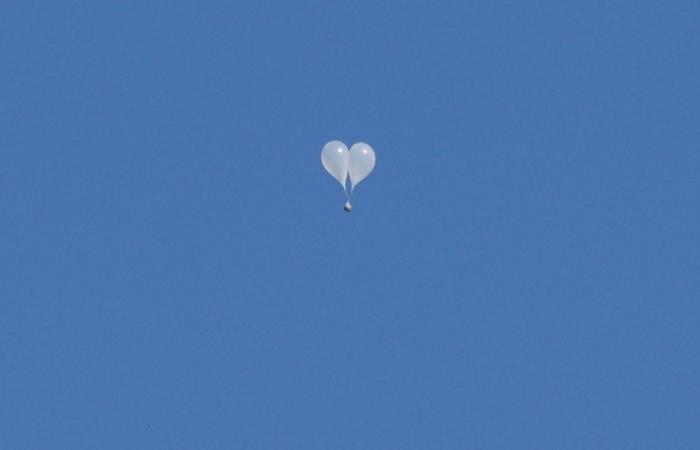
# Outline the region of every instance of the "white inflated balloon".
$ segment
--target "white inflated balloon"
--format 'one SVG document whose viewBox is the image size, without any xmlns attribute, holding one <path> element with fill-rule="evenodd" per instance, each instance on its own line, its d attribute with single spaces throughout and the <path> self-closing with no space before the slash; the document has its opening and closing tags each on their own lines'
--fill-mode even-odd
<svg viewBox="0 0 700 450">
<path fill-rule="evenodd" d="M 349 167 L 348 167 L 351 184 L 351 191 L 356 186 L 370 174 L 374 168 L 376 160 L 375 154 L 372 148 L 367 143 L 357 143 L 352 145 L 349 151 Z"/>
<path fill-rule="evenodd" d="M 346 181 L 348 173 L 349 161 L 349 152 L 346 145 L 339 141 L 331 141 L 324 145 L 321 154 L 321 158 L 322 164 L 326 171 L 338 181 L 346 192 Z"/>
</svg>

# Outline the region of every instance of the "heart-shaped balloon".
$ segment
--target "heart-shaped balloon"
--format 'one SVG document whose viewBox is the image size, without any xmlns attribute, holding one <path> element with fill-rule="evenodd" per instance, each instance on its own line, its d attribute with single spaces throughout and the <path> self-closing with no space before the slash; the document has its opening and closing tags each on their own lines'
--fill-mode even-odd
<svg viewBox="0 0 700 450">
<path fill-rule="evenodd" d="M 326 171 L 340 183 L 344 190 L 347 201 L 344 206 L 345 211 L 352 212 L 352 207 L 349 198 L 354 188 L 371 173 L 374 168 L 376 160 L 375 154 L 372 148 L 366 143 L 355 143 L 349 151 L 343 142 L 337 141 L 331 141 L 324 145 L 321 154 L 321 158 L 322 164 Z M 346 182 L 349 175 L 351 185 L 350 194 L 347 193 Z"/>
</svg>

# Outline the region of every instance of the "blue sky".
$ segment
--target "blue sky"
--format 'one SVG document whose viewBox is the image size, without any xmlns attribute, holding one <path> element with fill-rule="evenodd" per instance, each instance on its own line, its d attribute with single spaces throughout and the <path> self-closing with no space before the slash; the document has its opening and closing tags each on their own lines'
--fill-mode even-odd
<svg viewBox="0 0 700 450">
<path fill-rule="evenodd" d="M 0 448 L 15 449 L 615 449 L 695 449 L 700 443 L 699 239 L 700 43 L 698 2 L 105 2 L 6 3 L 0 15 L 0 246 Z M 343 190 L 320 166 L 320 147 L 332 139 L 369 142 L 378 154 L 375 172 L 355 190 L 352 215 L 342 212 Z"/>
</svg>

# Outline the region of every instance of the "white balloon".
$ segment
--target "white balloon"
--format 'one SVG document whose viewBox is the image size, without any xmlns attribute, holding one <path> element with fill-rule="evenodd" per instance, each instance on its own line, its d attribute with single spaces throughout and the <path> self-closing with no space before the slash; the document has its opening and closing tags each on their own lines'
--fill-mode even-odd
<svg viewBox="0 0 700 450">
<path fill-rule="evenodd" d="M 367 143 L 354 143 L 349 151 L 349 175 L 351 183 L 351 191 L 363 180 L 371 173 L 374 168 L 376 160 L 375 154 L 372 148 Z"/>
<path fill-rule="evenodd" d="M 349 161 L 349 152 L 346 145 L 339 141 L 332 141 L 325 144 L 321 153 L 321 158 L 322 164 L 326 171 L 340 183 L 347 195 L 346 185 L 346 181 L 348 173 Z"/>
</svg>

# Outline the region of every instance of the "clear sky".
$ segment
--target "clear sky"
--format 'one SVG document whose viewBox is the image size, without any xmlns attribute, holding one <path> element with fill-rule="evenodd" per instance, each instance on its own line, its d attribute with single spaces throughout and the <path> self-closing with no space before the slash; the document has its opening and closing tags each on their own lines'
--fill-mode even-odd
<svg viewBox="0 0 700 450">
<path fill-rule="evenodd" d="M 698 2 L 590 1 L 516 2 L 176 2 L 4 2 L 0 16 L 0 449 L 379 449 L 700 449 L 700 238 L 700 39 Z M 343 213 L 343 191 L 319 164 L 322 144 L 333 139 L 370 142 L 377 154 L 377 169 L 355 191 L 352 214 Z"/>
</svg>

